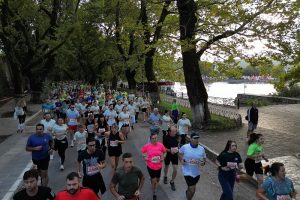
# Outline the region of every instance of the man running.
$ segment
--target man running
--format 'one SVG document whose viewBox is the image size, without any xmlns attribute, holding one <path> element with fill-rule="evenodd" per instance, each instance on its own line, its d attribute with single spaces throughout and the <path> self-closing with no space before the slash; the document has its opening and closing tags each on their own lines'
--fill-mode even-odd
<svg viewBox="0 0 300 200">
<path fill-rule="evenodd" d="M 48 200 L 52 200 L 55 198 L 55 194 L 52 192 L 50 188 L 42 186 L 38 186 L 38 177 L 39 175 L 37 170 L 33 169 L 26 171 L 23 176 L 23 180 L 25 188 L 16 193 L 13 197 L 13 200 L 25 200 L 29 199 Z"/>
<path fill-rule="evenodd" d="M 182 170 L 185 180 L 187 184 L 188 188 L 186 191 L 186 196 L 187 200 L 192 200 L 193 197 L 195 193 L 196 188 L 196 184 L 197 184 L 200 178 L 200 166 L 204 166 L 206 161 L 206 156 L 205 149 L 201 146 L 199 144 L 199 135 L 196 133 L 192 133 L 191 136 L 191 142 L 182 146 L 179 150 L 179 159 L 182 165 Z"/>
<path fill-rule="evenodd" d="M 87 141 L 87 149 L 80 154 L 78 156 L 78 163 L 77 167 L 78 169 L 78 173 L 81 177 L 81 163 L 83 167 L 83 178 L 82 185 L 91 189 L 98 195 L 99 189 L 103 195 L 106 190 L 106 188 L 101 174 L 100 171 L 106 167 L 106 165 L 103 152 L 101 150 L 97 149 L 96 148 L 96 140 L 93 138 L 88 138 Z"/>
<path fill-rule="evenodd" d="M 133 158 L 131 153 L 124 153 L 122 157 L 123 163 L 123 167 L 117 169 L 111 181 L 110 186 L 110 190 L 117 200 L 138 200 L 139 198 L 140 192 L 143 186 L 145 178 L 142 172 L 138 167 L 134 166 Z M 115 189 L 118 184 L 118 190 Z"/>
<path fill-rule="evenodd" d="M 47 113 L 44 114 L 44 119 L 39 122 L 44 125 L 44 133 L 47 133 L 52 134 L 53 128 L 56 123 L 54 119 L 51 119 L 51 114 L 47 112 Z M 50 153 L 50 159 L 52 160 L 54 156 L 53 151 L 51 155 Z"/>
<path fill-rule="evenodd" d="M 179 142 L 179 138 L 177 134 L 177 129 L 175 126 L 171 126 L 170 129 L 169 133 L 166 135 L 164 140 L 163 143 L 167 151 L 167 154 L 164 160 L 165 165 L 164 172 L 164 184 L 167 184 L 167 178 L 169 166 L 170 162 L 172 162 L 173 171 L 172 173 L 172 177 L 170 182 L 171 188 L 174 192 L 176 189 L 174 181 L 176 177 L 177 173 L 178 159 L 178 152 Z"/>
<path fill-rule="evenodd" d="M 100 200 L 98 196 L 90 189 L 88 188 L 80 187 L 80 181 L 79 174 L 75 172 L 72 172 L 67 175 L 67 185 L 66 190 L 59 192 L 58 193 L 55 199 L 56 200 Z"/>
<path fill-rule="evenodd" d="M 38 170 L 41 177 L 41 182 L 42 186 L 47 186 L 48 184 L 48 170 L 50 157 L 49 153 L 50 155 L 53 149 L 53 140 L 51 135 L 47 133 L 44 133 L 44 125 L 42 124 L 37 124 L 36 127 L 36 133 L 31 135 L 27 140 L 26 151 L 28 151 L 32 152 L 32 160 L 35 165 L 36 165 Z"/>
<path fill-rule="evenodd" d="M 74 145 L 74 134 L 77 130 L 77 126 L 80 116 L 79 112 L 75 109 L 75 105 L 73 104 L 71 104 L 70 109 L 67 110 L 66 114 L 67 118 L 67 122 L 70 135 L 71 145 L 69 146 L 73 147 Z"/>
</svg>

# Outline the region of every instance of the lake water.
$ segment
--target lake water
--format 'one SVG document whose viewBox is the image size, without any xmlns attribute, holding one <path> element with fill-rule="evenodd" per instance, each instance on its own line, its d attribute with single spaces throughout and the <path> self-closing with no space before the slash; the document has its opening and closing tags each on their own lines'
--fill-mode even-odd
<svg viewBox="0 0 300 200">
<path fill-rule="evenodd" d="M 240 83 L 230 84 L 227 82 L 213 82 L 215 83 L 211 83 L 205 84 L 208 94 L 208 96 L 214 97 L 231 98 L 236 98 L 237 94 L 242 94 L 247 93 L 245 94 L 264 95 L 275 94 L 277 93 L 275 89 L 273 84 L 267 83 Z"/>
<path fill-rule="evenodd" d="M 237 83 L 219 82 L 215 82 L 213 83 L 205 83 L 206 89 L 209 97 L 234 98 L 233 99 L 237 97 L 237 94 L 243 94 L 266 95 L 275 94 L 277 93 L 275 89 L 273 84 L 267 83 Z M 184 98 L 187 98 L 187 93 L 186 86 L 182 85 L 178 94 L 178 97 L 182 97 L 182 91 L 184 95 Z"/>
</svg>

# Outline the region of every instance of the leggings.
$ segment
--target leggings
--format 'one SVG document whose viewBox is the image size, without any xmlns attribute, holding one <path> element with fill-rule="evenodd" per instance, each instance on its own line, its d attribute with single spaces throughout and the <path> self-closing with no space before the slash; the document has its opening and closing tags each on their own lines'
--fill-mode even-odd
<svg viewBox="0 0 300 200">
<path fill-rule="evenodd" d="M 25 123 L 26 115 L 26 114 L 22 115 L 18 115 L 19 124 L 21 124 Z"/>
<path fill-rule="evenodd" d="M 62 140 L 55 139 L 55 150 L 57 150 L 59 155 L 61 159 L 61 163 L 63 166 L 65 159 L 65 152 L 68 147 L 68 143 L 67 138 L 65 138 Z"/>
</svg>

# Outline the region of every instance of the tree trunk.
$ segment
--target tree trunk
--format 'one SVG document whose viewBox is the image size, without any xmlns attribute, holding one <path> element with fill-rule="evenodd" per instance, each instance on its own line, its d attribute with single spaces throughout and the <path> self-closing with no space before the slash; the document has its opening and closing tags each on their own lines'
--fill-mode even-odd
<svg viewBox="0 0 300 200">
<path fill-rule="evenodd" d="M 156 50 L 151 50 L 145 54 L 145 65 L 144 63 L 145 70 L 145 74 L 148 81 L 148 85 L 147 89 L 148 89 L 153 106 L 156 107 L 157 104 L 160 99 L 158 86 L 156 78 L 154 73 L 153 58 L 155 51 Z"/>
<path fill-rule="evenodd" d="M 135 79 L 136 71 L 134 70 L 131 71 L 130 69 L 126 69 L 125 72 L 126 77 L 128 82 L 128 85 L 129 89 L 133 89 L 132 90 L 136 89 L 136 81 Z"/>
<path fill-rule="evenodd" d="M 193 128 L 197 130 L 203 128 L 203 124 L 205 126 L 210 118 L 207 101 L 208 97 L 204 83 L 202 79 L 197 56 L 196 51 L 195 32 L 195 28 L 197 20 L 195 14 L 197 9 L 194 0 L 177 0 L 177 4 L 179 12 L 180 24 L 180 33 L 181 47 L 183 63 L 183 67 L 187 91 L 192 112 L 193 116 L 192 124 Z"/>
<path fill-rule="evenodd" d="M 110 89 L 116 90 L 117 89 L 117 85 L 118 79 L 116 75 L 113 75 L 112 82 L 112 88 Z"/>
</svg>

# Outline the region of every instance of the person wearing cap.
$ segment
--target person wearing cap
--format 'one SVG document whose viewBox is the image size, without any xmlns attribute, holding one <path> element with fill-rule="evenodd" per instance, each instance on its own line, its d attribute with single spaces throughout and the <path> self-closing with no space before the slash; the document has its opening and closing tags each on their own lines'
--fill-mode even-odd
<svg viewBox="0 0 300 200">
<path fill-rule="evenodd" d="M 191 134 L 191 139 L 190 143 L 183 145 L 179 150 L 179 159 L 182 165 L 182 172 L 183 174 L 188 187 L 186 191 L 186 196 L 187 200 L 191 200 L 195 194 L 196 186 L 200 178 L 200 166 L 204 166 L 206 161 L 206 156 L 205 149 L 200 145 L 199 144 L 199 136 L 196 132 Z"/>
</svg>

